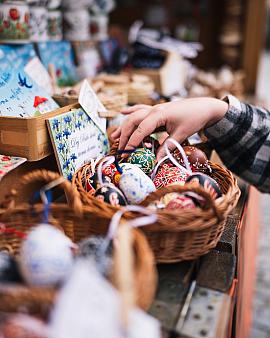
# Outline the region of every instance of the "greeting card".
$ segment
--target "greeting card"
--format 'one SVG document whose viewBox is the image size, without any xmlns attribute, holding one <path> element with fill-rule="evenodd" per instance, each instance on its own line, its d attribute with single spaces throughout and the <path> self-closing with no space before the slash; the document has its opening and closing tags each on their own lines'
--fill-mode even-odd
<svg viewBox="0 0 270 338">
<path fill-rule="evenodd" d="M 56 74 L 57 80 L 57 86 L 71 86 L 75 84 L 78 80 L 78 75 L 77 77 L 74 61 L 74 57 L 71 46 L 70 42 L 64 41 L 50 41 L 48 42 L 44 42 L 38 43 L 37 48 L 38 46 L 38 52 L 42 62 L 48 70 L 50 63 L 54 66 Z"/>
<path fill-rule="evenodd" d="M 57 103 L 24 72 L 23 68 L 16 69 L 13 65 L 4 55 L 0 55 L 0 116 L 27 117 L 37 116 L 44 113 L 52 111 L 58 108 Z"/>
<path fill-rule="evenodd" d="M 63 176 L 71 181 L 74 172 L 91 159 L 106 155 L 109 149 L 109 145 L 106 133 L 102 132 L 100 128 L 95 123 L 91 118 L 81 107 L 47 120 L 48 127 L 53 145 L 59 168 Z"/>
</svg>

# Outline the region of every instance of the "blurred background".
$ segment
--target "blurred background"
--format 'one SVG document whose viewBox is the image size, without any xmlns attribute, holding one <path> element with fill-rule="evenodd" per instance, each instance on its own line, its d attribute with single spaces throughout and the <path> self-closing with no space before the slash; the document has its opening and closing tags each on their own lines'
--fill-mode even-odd
<svg viewBox="0 0 270 338">
<path fill-rule="evenodd" d="M 100 0 L 41 0 L 13 1 L 0 1 L 0 53 L 13 62 L 14 67 L 24 66 L 37 55 L 41 61 L 42 65 L 49 69 L 53 85 L 49 93 L 65 105 L 71 102 L 72 96 L 78 96 L 78 90 L 74 85 L 84 78 L 91 78 L 97 92 L 107 86 L 109 90 L 98 94 L 108 111 L 119 112 L 125 104 L 144 103 L 153 104 L 177 98 L 203 96 L 211 96 L 220 98 L 229 93 L 235 95 L 241 100 L 270 108 L 269 80 L 270 74 L 270 0 Z M 253 338 L 270 338 L 270 197 L 266 194 L 262 197 L 261 216 L 262 220 L 261 235 L 258 251 L 255 298 L 253 304 Z M 122 78 L 120 72 L 147 75 L 147 79 L 143 77 Z M 114 76 L 119 75 L 118 81 L 109 77 L 98 77 L 102 71 Z M 118 93 L 119 89 L 128 91 L 123 95 Z M 45 85 L 42 78 L 40 85 Z"/>
</svg>

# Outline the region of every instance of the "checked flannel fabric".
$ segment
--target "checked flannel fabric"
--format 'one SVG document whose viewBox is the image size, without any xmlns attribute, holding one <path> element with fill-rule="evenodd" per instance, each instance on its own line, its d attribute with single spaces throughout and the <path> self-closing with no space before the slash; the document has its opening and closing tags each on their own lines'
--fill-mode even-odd
<svg viewBox="0 0 270 338">
<path fill-rule="evenodd" d="M 225 117 L 214 125 L 206 129 L 205 133 L 213 147 L 218 153 L 225 165 L 233 172 L 245 180 L 258 188 L 261 192 L 270 192 L 270 112 L 266 109 L 253 106 L 253 105 L 242 103 L 237 107 L 230 105 Z"/>
</svg>

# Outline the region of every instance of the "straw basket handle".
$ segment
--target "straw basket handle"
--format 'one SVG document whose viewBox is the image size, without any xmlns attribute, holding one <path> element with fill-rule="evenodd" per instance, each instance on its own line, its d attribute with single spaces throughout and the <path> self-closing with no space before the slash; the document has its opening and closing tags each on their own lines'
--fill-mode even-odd
<svg viewBox="0 0 270 338">
<path fill-rule="evenodd" d="M 150 194 L 141 204 L 141 206 L 146 206 L 155 201 L 158 200 L 164 196 L 169 193 L 178 193 L 193 192 L 204 198 L 205 200 L 204 208 L 207 209 L 212 209 L 219 221 L 223 220 L 224 218 L 223 214 L 216 208 L 215 201 L 208 192 L 204 190 L 201 186 L 195 186 L 192 184 L 185 184 L 184 186 L 178 185 L 172 185 L 164 187 Z"/>
<path fill-rule="evenodd" d="M 62 176 L 55 172 L 44 170 L 35 170 L 25 175 L 21 178 L 17 189 L 12 189 L 10 193 L 5 200 L 4 205 L 9 209 L 15 208 L 15 203 L 16 197 L 27 185 L 36 182 L 43 182 L 46 184 L 51 183 L 61 178 Z M 58 186 L 63 189 L 65 193 L 67 198 L 68 204 L 74 211 L 78 215 L 82 215 L 82 203 L 80 199 L 80 196 L 78 192 L 67 179 L 59 182 Z"/>
</svg>

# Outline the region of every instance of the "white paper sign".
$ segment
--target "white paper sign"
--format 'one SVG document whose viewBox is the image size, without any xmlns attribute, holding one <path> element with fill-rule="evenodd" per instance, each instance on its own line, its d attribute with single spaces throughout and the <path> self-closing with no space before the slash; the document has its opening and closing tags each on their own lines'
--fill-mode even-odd
<svg viewBox="0 0 270 338">
<path fill-rule="evenodd" d="M 106 118 L 99 117 L 99 113 L 106 112 L 108 111 L 106 109 L 99 99 L 87 80 L 84 80 L 81 87 L 79 95 L 79 100 L 78 100 L 80 104 L 85 111 L 93 120 L 100 128 L 105 134 L 106 132 Z"/>
<path fill-rule="evenodd" d="M 24 69 L 27 74 L 42 88 L 48 93 L 51 95 L 53 94 L 53 89 L 50 76 L 47 70 L 41 62 L 39 58 L 38 57 L 34 57 L 31 61 L 28 62 Z"/>
<path fill-rule="evenodd" d="M 121 338 L 125 337 L 132 338 L 140 338 L 144 337 L 151 338 L 161 338 L 159 322 L 139 309 L 132 310 L 130 316 L 130 325 L 125 336 L 121 326 L 120 315 L 120 299 L 117 292 L 106 279 L 100 275 L 95 266 L 89 262 L 78 261 L 75 266 L 73 273 L 69 281 L 60 293 L 59 297 L 52 315 L 49 338 Z"/>
</svg>

